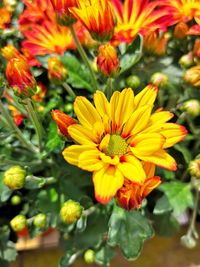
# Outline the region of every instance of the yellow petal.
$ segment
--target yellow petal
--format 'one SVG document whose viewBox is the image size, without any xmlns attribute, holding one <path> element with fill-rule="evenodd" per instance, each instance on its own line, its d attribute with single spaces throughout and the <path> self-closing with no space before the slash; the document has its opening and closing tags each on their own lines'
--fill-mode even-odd
<svg viewBox="0 0 200 267">
<path fill-rule="evenodd" d="M 124 180 L 123 176 L 119 170 L 118 170 L 113 166 L 107 166 L 107 168 L 102 168 L 102 169 L 98 171 L 93 173 L 93 179 L 95 191 L 95 196 L 97 200 L 98 201 L 103 204 L 106 204 L 111 198 L 115 196 L 116 192 L 122 187 Z"/>
<path fill-rule="evenodd" d="M 112 165 L 117 165 L 119 162 L 119 157 L 117 156 L 112 157 L 105 155 L 107 154 L 102 153 L 101 152 L 100 157 L 104 163 Z"/>
<path fill-rule="evenodd" d="M 148 133 L 142 134 L 144 133 L 140 134 L 139 134 L 131 139 L 130 144 L 131 144 L 130 149 L 135 156 L 141 159 L 142 159 L 143 156 L 147 156 L 150 155 L 159 150 L 162 148 L 165 142 L 165 137 L 157 133 Z"/>
<path fill-rule="evenodd" d="M 133 156 L 129 155 L 125 156 L 123 156 L 120 158 L 121 162 L 119 163 L 118 168 L 122 173 L 124 176 L 125 177 L 133 182 L 140 184 L 141 184 L 144 182 L 146 175 L 144 171 L 143 167 L 140 161 Z"/>
<path fill-rule="evenodd" d="M 90 101 L 85 98 L 86 97 L 78 96 L 75 101 L 74 106 L 74 110 L 80 123 L 88 128 L 93 128 L 93 125 L 96 123 L 94 122 L 100 121 L 101 123 L 101 118 L 99 114 L 95 108 L 90 102 Z"/>
<path fill-rule="evenodd" d="M 150 122 L 153 124 L 160 123 L 164 123 L 168 121 L 175 116 L 174 115 L 174 114 L 170 112 L 166 111 L 158 111 L 160 112 L 156 112 L 152 114 L 150 118 Z"/>
<path fill-rule="evenodd" d="M 153 163 L 158 166 L 171 170 L 175 171 L 176 169 L 176 162 L 173 157 L 172 157 L 167 153 L 163 150 L 160 150 L 149 156 L 141 156 L 140 158 L 145 161 Z"/>
<path fill-rule="evenodd" d="M 162 135 L 166 137 L 166 141 L 163 147 L 163 148 L 167 148 L 170 147 L 184 139 L 186 136 L 187 132 L 186 128 L 180 125 L 173 123 L 165 123 L 162 128 L 160 132 Z"/>
<path fill-rule="evenodd" d="M 158 89 L 154 86 L 153 85 L 149 85 L 145 87 L 140 93 L 135 96 L 134 103 L 134 109 L 136 109 L 145 105 L 153 105 L 154 102 L 156 98 Z"/>
<path fill-rule="evenodd" d="M 77 143 L 85 145 L 84 144 L 94 145 L 95 146 L 100 141 L 99 137 L 94 134 L 93 133 L 92 131 L 79 124 L 75 124 L 68 127 L 69 136 L 70 135 L 72 139 L 74 139 Z"/>
<path fill-rule="evenodd" d="M 144 106 L 140 108 L 136 110 L 135 110 L 131 116 L 125 124 L 123 128 L 122 137 L 124 138 L 130 135 L 134 135 L 144 129 L 147 124 L 148 123 L 152 108 L 151 106 Z"/>
<path fill-rule="evenodd" d="M 70 146 L 64 149 L 64 151 L 62 153 L 63 156 L 66 161 L 71 164 L 74 165 L 78 166 L 78 159 L 81 153 L 85 151 L 87 151 L 93 148 L 90 147 L 92 146 L 82 145 L 74 145 Z"/>
<path fill-rule="evenodd" d="M 101 160 L 99 156 L 100 152 L 99 150 L 95 148 L 91 148 L 90 150 L 85 151 L 82 153 L 80 155 L 78 159 L 78 166 L 82 169 L 89 171 L 96 171 L 100 169 L 104 166 L 104 164 Z"/>
<path fill-rule="evenodd" d="M 106 113 L 109 117 L 110 115 L 110 104 L 104 94 L 100 91 L 96 91 L 96 93 L 94 95 L 94 103 L 97 110 L 101 116 L 101 118 L 102 116 L 103 118 Z"/>
</svg>

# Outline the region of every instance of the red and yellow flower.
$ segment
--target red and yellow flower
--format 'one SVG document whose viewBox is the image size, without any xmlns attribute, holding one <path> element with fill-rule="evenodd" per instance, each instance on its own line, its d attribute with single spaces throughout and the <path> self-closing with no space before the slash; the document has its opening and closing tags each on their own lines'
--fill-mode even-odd
<svg viewBox="0 0 200 267">
<path fill-rule="evenodd" d="M 117 24 L 115 28 L 115 33 L 113 39 L 114 42 L 124 42 L 129 43 L 135 38 L 138 33 L 143 33 L 151 31 L 154 31 L 158 29 L 165 29 L 170 23 L 171 16 L 163 9 L 158 9 L 159 3 L 158 1 L 140 0 L 125 0 L 123 4 L 121 0 L 112 0 L 115 15 L 117 20 Z"/>
<path fill-rule="evenodd" d="M 160 177 L 156 176 L 154 176 L 155 170 L 155 165 L 153 164 L 144 162 L 143 165 L 146 174 L 146 178 L 142 184 L 135 183 L 125 178 L 123 186 L 118 190 L 117 195 L 117 200 L 119 205 L 128 210 L 134 209 L 140 207 L 144 198 L 151 193 L 151 191 L 158 187 L 161 182 Z"/>
<path fill-rule="evenodd" d="M 66 79 L 67 75 L 67 71 L 66 69 L 58 57 L 49 57 L 48 62 L 48 77 L 52 82 L 57 83 L 63 82 Z"/>
<path fill-rule="evenodd" d="M 164 54 L 165 54 L 167 47 L 168 40 L 169 38 L 167 33 L 160 33 L 157 31 L 153 31 L 155 32 L 149 32 L 144 35 L 144 47 L 146 51 L 157 55 L 160 56 Z"/>
<path fill-rule="evenodd" d="M 167 122 L 174 116 L 170 112 L 159 110 L 152 114 L 153 104 L 157 95 L 157 88 L 151 85 L 147 85 L 140 93 L 135 96 L 131 88 L 125 89 L 121 92 L 114 92 L 109 103 L 102 91 L 97 91 L 94 96 L 94 106 L 84 97 L 77 97 L 74 104 L 74 110 L 80 123 L 72 125 L 68 127 L 68 132 L 70 136 L 76 143 L 76 145 L 68 146 L 63 152 L 64 159 L 73 165 L 75 165 L 84 170 L 93 172 L 93 179 L 96 199 L 103 204 L 107 203 L 117 192 L 123 185 L 125 179 L 142 186 L 147 178 L 142 161 L 148 162 L 170 170 L 176 170 L 176 161 L 165 150 L 183 139 L 186 135 L 186 129 L 178 124 Z"/>
<path fill-rule="evenodd" d="M 66 0 L 68 1 L 62 0 L 50 0 L 55 11 L 58 23 L 62 25 L 69 25 L 73 24 L 76 20 L 76 19 L 73 15 L 69 10 L 69 8 L 78 6 L 77 5 L 76 2 L 76 0 Z"/>
<path fill-rule="evenodd" d="M 91 35 L 95 40 L 102 41 L 110 40 L 113 34 L 114 28 L 114 17 L 111 9 L 110 0 L 77 0 L 77 7 L 69 8 L 70 12 L 87 28 Z"/>
<path fill-rule="evenodd" d="M 1 8 L 0 9 L 0 29 L 4 29 L 8 27 L 7 26 L 10 24 L 11 20 L 11 14 L 9 10 L 8 12 L 8 9 L 4 7 L 3 7 Z"/>
<path fill-rule="evenodd" d="M 6 46 L 1 49 L 1 52 L 2 56 L 8 60 L 9 60 L 15 57 L 19 57 L 21 55 L 19 51 L 11 44 L 7 44 Z"/>
</svg>

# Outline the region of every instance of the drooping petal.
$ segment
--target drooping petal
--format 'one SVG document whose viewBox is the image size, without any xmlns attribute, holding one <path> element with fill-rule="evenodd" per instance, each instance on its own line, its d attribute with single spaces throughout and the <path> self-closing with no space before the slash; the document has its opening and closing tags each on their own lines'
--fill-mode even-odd
<svg viewBox="0 0 200 267">
<path fill-rule="evenodd" d="M 149 162 L 142 162 L 143 167 L 146 174 L 146 177 L 149 178 L 154 176 L 155 172 L 155 164 L 153 164 Z"/>
<path fill-rule="evenodd" d="M 80 96 L 78 96 L 75 101 L 74 106 L 74 110 L 76 114 L 78 119 L 82 125 L 88 128 L 93 128 L 93 126 L 97 121 L 101 122 L 101 118 L 99 114 L 92 104 L 91 103 L 91 102 L 84 97 Z"/>
<path fill-rule="evenodd" d="M 143 186 L 141 187 L 140 192 L 141 196 L 144 198 L 154 189 L 157 187 L 158 187 L 161 182 L 160 177 L 158 176 L 155 176 L 148 178 L 145 182 Z"/>
<path fill-rule="evenodd" d="M 153 105 L 157 95 L 158 88 L 152 85 L 147 85 L 140 93 L 135 96 L 134 103 L 134 109 L 138 109 L 138 108 L 143 106 L 146 105 Z"/>
<path fill-rule="evenodd" d="M 124 177 L 123 176 L 119 170 L 113 166 L 110 165 L 106 167 L 108 168 L 103 168 L 93 173 L 93 179 L 95 191 L 95 196 L 97 200 L 98 201 L 103 204 L 105 204 L 113 197 L 114 197 L 117 192 L 122 186 L 124 181 Z"/>
</svg>

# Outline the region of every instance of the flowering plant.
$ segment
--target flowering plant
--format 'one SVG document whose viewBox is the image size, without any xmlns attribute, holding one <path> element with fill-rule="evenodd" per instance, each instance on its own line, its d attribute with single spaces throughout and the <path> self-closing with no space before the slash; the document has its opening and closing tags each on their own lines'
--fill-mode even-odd
<svg viewBox="0 0 200 267">
<path fill-rule="evenodd" d="M 144 241 L 152 237 L 154 233 L 165 235 L 175 232 L 182 223 L 181 216 L 185 214 L 189 229 L 181 239 L 182 244 L 190 248 L 195 246 L 198 235 L 195 228 L 195 223 L 198 212 L 200 181 L 200 161 L 199 157 L 200 135 L 199 125 L 200 107 L 199 87 L 200 83 L 200 24 L 200 2 L 192 0 L 124 0 L 76 0 L 70 1 L 52 0 L 14 1 L 4 0 L 0 7 L 0 88 L 0 251 L 0 260 L 11 261 L 16 257 L 14 243 L 24 231 L 31 237 L 43 233 L 49 228 L 55 228 L 59 231 L 61 243 L 66 253 L 62 258 L 59 267 L 70 266 L 78 256 L 83 255 L 86 261 L 107 265 L 114 256 L 116 246 L 120 247 L 125 258 L 134 260 L 140 254 Z"/>
</svg>

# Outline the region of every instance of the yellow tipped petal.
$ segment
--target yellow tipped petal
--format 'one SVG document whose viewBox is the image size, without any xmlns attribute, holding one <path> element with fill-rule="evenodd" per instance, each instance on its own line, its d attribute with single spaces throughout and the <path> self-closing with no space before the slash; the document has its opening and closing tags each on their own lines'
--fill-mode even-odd
<svg viewBox="0 0 200 267">
<path fill-rule="evenodd" d="M 118 169 L 121 171 L 124 176 L 125 177 L 133 182 L 140 184 L 141 184 L 144 182 L 146 175 L 142 166 L 141 162 L 133 156 L 129 155 L 130 156 L 122 156 L 120 159 L 121 161 L 119 165 L 118 164 Z"/>
<path fill-rule="evenodd" d="M 158 88 L 152 85 L 149 85 L 145 87 L 140 93 L 135 96 L 134 103 L 134 110 L 139 108 L 145 105 L 153 105 L 157 95 Z"/>
<path fill-rule="evenodd" d="M 147 124 L 148 123 L 152 108 L 151 106 L 143 106 L 135 111 L 128 120 L 125 124 L 123 128 L 122 137 L 124 138 L 129 136 L 130 135 L 134 135 L 138 133 L 142 130 L 144 129 Z"/>
<path fill-rule="evenodd" d="M 62 153 L 63 156 L 66 161 L 71 164 L 74 165 L 78 166 L 78 159 L 81 153 L 88 150 L 93 149 L 89 146 L 85 145 L 79 146 L 81 145 L 74 145 L 70 146 L 64 149 L 64 151 Z"/>
<path fill-rule="evenodd" d="M 94 135 L 92 131 L 90 130 L 89 130 L 81 125 L 77 124 L 75 124 L 70 126 L 69 125 L 68 130 L 69 134 L 77 143 L 82 144 L 96 145 L 96 142 L 97 144 L 99 140 L 98 136 Z"/>
<path fill-rule="evenodd" d="M 96 172 L 94 172 L 93 177 L 94 186 L 95 190 L 95 196 L 97 200 L 98 201 L 103 204 L 105 204 L 113 197 L 114 197 L 118 190 L 122 187 L 124 180 L 123 176 L 120 171 L 119 171 L 113 166 L 108 166 L 107 168 L 103 168 L 100 170 Z"/>
<path fill-rule="evenodd" d="M 166 140 L 165 144 L 164 144 L 163 148 L 167 148 L 170 147 L 184 139 L 186 136 L 187 132 L 186 128 L 180 125 L 173 123 L 165 123 L 161 129 L 160 133 L 164 136 L 165 136 Z"/>
<path fill-rule="evenodd" d="M 88 101 L 85 97 L 79 96 L 78 96 L 75 101 L 74 106 L 74 110 L 76 114 L 78 119 L 82 125 L 88 128 L 93 128 L 93 125 L 98 121 L 102 122 L 101 121 L 101 118 L 99 114 L 92 104 L 91 104 L 89 100 Z"/>
</svg>

